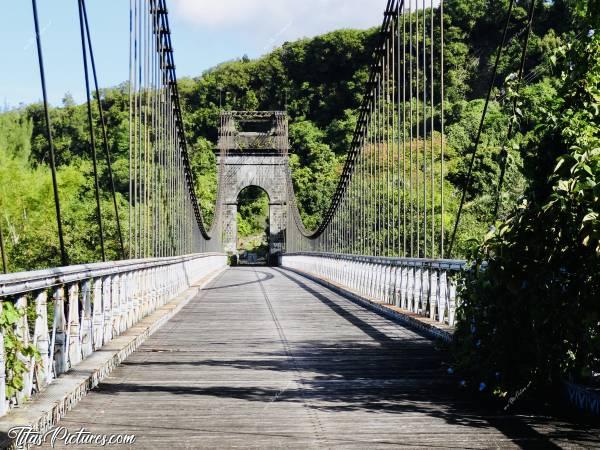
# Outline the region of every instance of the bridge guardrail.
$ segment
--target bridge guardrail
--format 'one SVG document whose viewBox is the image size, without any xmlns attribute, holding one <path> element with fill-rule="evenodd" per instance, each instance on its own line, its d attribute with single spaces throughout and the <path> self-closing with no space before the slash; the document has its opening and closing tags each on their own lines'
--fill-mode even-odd
<svg viewBox="0 0 600 450">
<path fill-rule="evenodd" d="M 297 270 L 332 282 L 360 295 L 449 325 L 454 327 L 456 304 L 456 275 L 463 270 L 467 261 L 461 260 L 429 259 L 377 257 L 315 252 L 282 254 L 282 267 Z"/>
<path fill-rule="evenodd" d="M 206 276 L 227 264 L 226 256 L 218 253 L 205 253 L 177 257 L 155 258 L 80 265 L 28 272 L 0 275 L 0 312 L 7 301 L 11 302 L 21 314 L 13 329 L 19 341 L 26 346 L 32 345 L 39 353 L 39 358 L 18 353 L 16 357 L 27 367 L 23 375 L 23 387 L 13 395 L 7 396 L 7 375 L 12 376 L 6 360 L 4 334 L 0 334 L 0 416 L 4 415 L 12 408 L 39 392 L 61 374 L 65 372 L 148 315 Z"/>
</svg>

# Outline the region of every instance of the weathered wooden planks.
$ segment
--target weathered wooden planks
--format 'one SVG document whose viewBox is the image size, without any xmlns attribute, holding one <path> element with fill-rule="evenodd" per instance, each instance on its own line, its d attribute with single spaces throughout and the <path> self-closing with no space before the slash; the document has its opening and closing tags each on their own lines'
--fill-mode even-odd
<svg viewBox="0 0 600 450">
<path fill-rule="evenodd" d="M 498 416 L 481 408 L 455 389 L 455 382 L 442 370 L 441 355 L 430 341 L 409 330 L 355 304 L 302 277 L 279 269 L 249 267 L 229 269 L 149 340 L 60 422 L 74 432 L 83 426 L 95 433 L 135 433 L 138 438 L 133 448 L 332 448 L 420 447 L 457 448 L 587 446 L 600 445 L 599 430 L 585 429 L 543 418 Z"/>
</svg>

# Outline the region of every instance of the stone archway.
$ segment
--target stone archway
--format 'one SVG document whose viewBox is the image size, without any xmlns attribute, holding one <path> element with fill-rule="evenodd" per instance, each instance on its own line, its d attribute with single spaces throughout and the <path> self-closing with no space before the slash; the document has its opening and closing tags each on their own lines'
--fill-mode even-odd
<svg viewBox="0 0 600 450">
<path fill-rule="evenodd" d="M 287 120 L 284 112 L 224 112 L 221 117 L 222 121 L 219 140 L 220 153 L 218 158 L 219 170 L 223 171 L 221 179 L 224 212 L 223 216 L 224 248 L 227 253 L 237 254 L 237 219 L 238 197 L 241 191 L 250 186 L 256 186 L 265 191 L 269 198 L 269 251 L 271 255 L 282 252 L 284 246 L 288 195 L 287 186 L 288 155 L 287 150 Z M 244 131 L 242 125 L 248 122 L 253 123 L 253 131 Z"/>
</svg>

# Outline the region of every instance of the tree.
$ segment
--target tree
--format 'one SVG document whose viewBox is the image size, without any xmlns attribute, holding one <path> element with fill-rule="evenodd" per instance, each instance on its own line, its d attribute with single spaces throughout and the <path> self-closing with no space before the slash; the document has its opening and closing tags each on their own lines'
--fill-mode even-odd
<svg viewBox="0 0 600 450">
<path fill-rule="evenodd" d="M 457 333 L 457 354 L 459 366 L 475 383 L 493 387 L 497 394 L 504 396 L 526 387 L 548 388 L 568 377 L 580 382 L 590 381 L 593 373 L 600 371 L 600 189 L 600 36 L 594 31 L 599 25 L 600 11 L 596 2 L 575 2 L 580 15 L 578 24 L 582 37 L 562 46 L 553 58 L 555 62 L 554 71 L 561 82 L 556 95 L 537 103 L 533 114 L 538 124 L 521 146 L 530 184 L 523 201 L 485 240 L 475 253 L 472 270 L 467 273 L 462 296 Z M 480 266 L 486 260 L 485 270 Z"/>
</svg>

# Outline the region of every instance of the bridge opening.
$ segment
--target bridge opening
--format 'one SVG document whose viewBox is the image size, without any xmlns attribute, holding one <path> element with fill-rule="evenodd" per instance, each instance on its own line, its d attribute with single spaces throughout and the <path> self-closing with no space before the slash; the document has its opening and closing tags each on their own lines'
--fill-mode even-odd
<svg viewBox="0 0 600 450">
<path fill-rule="evenodd" d="M 243 261 L 239 256 L 256 254 L 257 259 L 263 255 L 263 242 L 268 250 L 264 260 L 269 264 L 276 264 L 284 246 L 287 211 L 288 141 L 287 114 L 282 111 L 222 111 L 221 116 L 221 125 L 219 129 L 218 164 L 223 182 L 221 193 L 224 207 L 222 223 L 224 251 L 239 261 Z M 267 237 L 258 238 L 259 229 L 267 232 Z M 265 197 L 259 202 L 259 193 L 264 190 Z M 244 201 L 250 201 L 243 212 L 237 210 L 244 207 Z M 242 227 L 242 231 L 238 233 L 238 224 Z M 247 194 L 244 189 L 252 188 Z"/>
<path fill-rule="evenodd" d="M 252 185 L 241 190 L 237 198 L 237 233 L 236 244 L 239 264 L 267 264 L 268 260 L 269 250 L 270 223 L 269 219 L 270 211 L 270 200 L 266 191 L 260 187 Z"/>
</svg>

